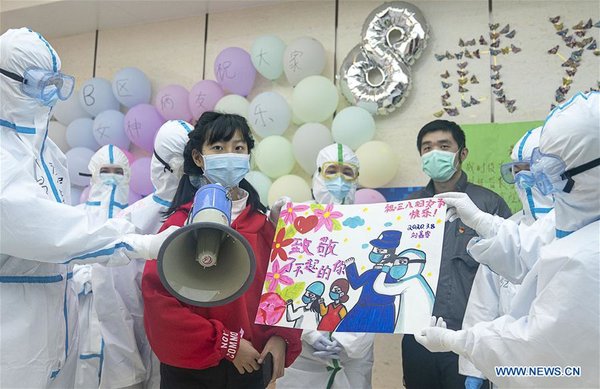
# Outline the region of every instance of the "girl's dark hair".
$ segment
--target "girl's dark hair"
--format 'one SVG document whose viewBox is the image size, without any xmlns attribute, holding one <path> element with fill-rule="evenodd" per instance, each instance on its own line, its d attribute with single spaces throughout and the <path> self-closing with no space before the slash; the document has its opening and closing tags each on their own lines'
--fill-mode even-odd
<svg viewBox="0 0 600 389">
<path fill-rule="evenodd" d="M 309 309 L 311 312 L 320 313 L 320 307 L 319 298 L 316 298 L 311 304 Z"/>
<path fill-rule="evenodd" d="M 201 151 L 204 144 L 212 144 L 221 141 L 227 141 L 231 140 L 236 132 L 240 131 L 247 145 L 249 153 L 253 148 L 254 142 L 248 124 L 244 118 L 235 114 L 228 114 L 208 111 L 203 113 L 197 122 L 193 131 L 188 134 L 189 140 L 184 149 L 184 174 L 181 178 L 170 208 L 164 212 L 165 218 L 171 215 L 182 205 L 192 201 L 197 190 L 191 183 L 189 177 L 203 175 L 203 170 L 195 164 L 192 155 L 193 150 Z M 238 186 L 249 193 L 248 203 L 253 211 L 259 211 L 266 212 L 266 208 L 260 201 L 258 193 L 247 180 L 242 179 Z"/>
</svg>

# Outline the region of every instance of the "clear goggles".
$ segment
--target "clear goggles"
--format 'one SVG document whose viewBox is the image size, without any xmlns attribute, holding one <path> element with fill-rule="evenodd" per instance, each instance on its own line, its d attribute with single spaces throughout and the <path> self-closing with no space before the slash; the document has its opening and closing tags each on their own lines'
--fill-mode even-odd
<svg viewBox="0 0 600 389">
<path fill-rule="evenodd" d="M 566 163 L 560 158 L 554 155 L 541 153 L 538 146 L 533 151 L 531 159 L 531 165 L 530 170 L 534 178 L 536 187 L 543 195 L 547 195 L 564 190 L 568 179 L 565 175 L 566 169 Z"/>
<path fill-rule="evenodd" d="M 538 148 L 534 148 L 531 161 L 531 171 L 534 175 L 536 187 L 545 195 L 562 191 L 570 193 L 575 183 L 572 177 L 591 169 L 600 166 L 600 157 L 573 168 L 567 170 L 565 162 L 557 156 L 542 153 Z"/>
<path fill-rule="evenodd" d="M 530 163 L 523 161 L 518 161 L 516 162 L 511 162 L 502 164 L 500 168 L 501 175 L 504 181 L 509 184 L 514 184 L 515 182 L 517 173 L 524 171 L 530 171 Z"/>
<path fill-rule="evenodd" d="M 62 100 L 68 99 L 73 94 L 75 80 L 74 77 L 58 72 L 53 72 L 45 69 L 34 67 L 27 68 L 23 76 L 13 73 L 0 68 L 0 73 L 12 79 L 21 83 L 21 91 L 26 95 L 30 97 L 35 98 L 43 102 L 51 101 L 56 96 Z"/>
<path fill-rule="evenodd" d="M 353 164 L 349 163 L 331 162 L 325 162 L 320 168 L 320 173 L 322 177 L 326 180 L 330 180 L 334 179 L 338 177 L 342 177 L 346 181 L 353 182 L 357 180 L 359 174 L 359 170 L 357 166 Z"/>
</svg>

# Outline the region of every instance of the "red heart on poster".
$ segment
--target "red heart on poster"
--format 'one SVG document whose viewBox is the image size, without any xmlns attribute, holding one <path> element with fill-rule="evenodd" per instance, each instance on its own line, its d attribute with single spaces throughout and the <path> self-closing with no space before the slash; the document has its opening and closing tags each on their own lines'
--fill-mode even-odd
<svg viewBox="0 0 600 389">
<path fill-rule="evenodd" d="M 311 215 L 307 217 L 306 218 L 301 216 L 297 217 L 294 221 L 294 226 L 299 233 L 304 234 L 308 232 L 314 228 L 317 224 L 318 223 L 318 219 L 315 215 Z"/>
</svg>

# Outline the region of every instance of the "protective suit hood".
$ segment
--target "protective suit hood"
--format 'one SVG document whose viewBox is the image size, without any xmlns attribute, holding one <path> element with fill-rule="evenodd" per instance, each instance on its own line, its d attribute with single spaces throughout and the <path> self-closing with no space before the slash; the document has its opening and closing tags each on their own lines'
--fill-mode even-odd
<svg viewBox="0 0 600 389">
<path fill-rule="evenodd" d="M 152 183 L 155 188 L 154 197 L 156 201 L 171 202 L 178 187 L 179 181 L 183 174 L 183 151 L 189 139 L 188 135 L 193 129 L 192 125 L 182 120 L 169 120 L 161 126 L 156 136 L 154 143 L 154 152 L 151 161 L 151 179 Z M 170 171 L 163 163 L 167 163 L 172 171 Z"/>
<path fill-rule="evenodd" d="M 0 126 L 10 128 L 16 131 L 22 140 L 30 145 L 35 156 L 39 155 L 44 141 L 46 141 L 47 127 L 52 108 L 43 105 L 37 100 L 24 94 L 21 90 L 21 83 L 0 74 L 3 79 L 0 83 Z M 0 36 L 0 68 L 22 76 L 27 68 L 36 67 L 53 71 L 59 71 L 61 67 L 61 61 L 56 52 L 41 35 L 26 28 L 19 29 L 11 29 Z"/>
<path fill-rule="evenodd" d="M 542 131 L 540 142 L 540 152 L 547 154 L 551 154 L 558 157 L 564 161 L 567 170 L 581 166 L 600 157 L 600 92 L 579 93 L 566 103 L 554 109 L 547 118 Z M 574 185 L 569 194 L 563 191 L 555 192 L 556 228 L 558 237 L 562 236 L 579 229 L 592 222 L 600 219 L 600 165 L 573 176 Z"/>
<path fill-rule="evenodd" d="M 92 175 L 89 196 L 86 205 L 90 212 L 97 213 L 100 220 L 99 222 L 112 218 L 123 209 L 127 206 L 129 191 L 130 169 L 128 159 L 124 153 L 117 147 L 113 145 L 105 145 L 97 151 L 91 159 L 88 165 L 88 169 Z M 103 182 L 100 176 L 100 172 L 101 168 L 106 166 L 123 168 L 123 180 L 117 184 L 112 184 L 108 185 Z"/>
<path fill-rule="evenodd" d="M 548 213 L 553 207 L 554 201 L 552 196 L 544 196 L 535 186 L 531 188 L 523 189 L 515 185 L 515 188 L 523 206 L 523 222 L 529 225 L 533 223 L 537 218 Z M 512 151 L 511 157 L 513 162 L 529 162 L 534 148 L 538 147 L 541 135 L 542 127 L 538 127 L 528 131 L 521 139 L 519 139 L 516 143 Z"/>
<path fill-rule="evenodd" d="M 345 145 L 339 143 L 335 143 L 322 149 L 318 154 L 316 162 L 318 168 L 313 175 L 312 184 L 312 191 L 315 201 L 320 204 L 327 204 L 331 203 L 336 204 L 353 204 L 357 187 L 356 181 L 350 184 L 351 188 L 343 199 L 338 199 L 330 193 L 326 186 L 326 181 L 319 170 L 325 162 L 329 162 L 350 163 L 359 168 L 359 162 L 358 158 L 351 148 Z"/>
</svg>

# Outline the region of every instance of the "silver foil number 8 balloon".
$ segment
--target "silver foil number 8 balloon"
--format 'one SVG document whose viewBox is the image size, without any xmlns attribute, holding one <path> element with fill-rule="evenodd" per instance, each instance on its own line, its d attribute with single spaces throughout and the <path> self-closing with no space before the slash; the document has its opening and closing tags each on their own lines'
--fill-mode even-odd
<svg viewBox="0 0 600 389">
<path fill-rule="evenodd" d="M 366 19 L 362 33 L 362 43 L 354 47 L 345 58 L 338 72 L 339 85 L 343 95 L 352 104 L 366 109 L 373 114 L 385 115 L 393 111 L 403 103 L 407 96 L 411 86 L 410 66 L 419 58 L 426 45 L 429 34 L 429 26 L 419 9 L 411 4 L 403 2 L 390 2 L 382 5 L 373 10 Z"/>
</svg>

